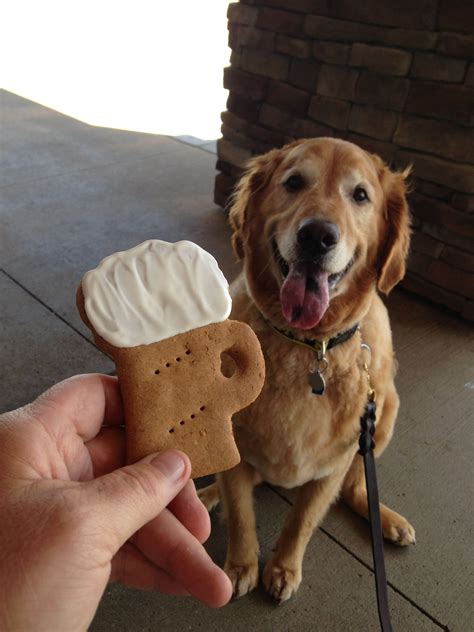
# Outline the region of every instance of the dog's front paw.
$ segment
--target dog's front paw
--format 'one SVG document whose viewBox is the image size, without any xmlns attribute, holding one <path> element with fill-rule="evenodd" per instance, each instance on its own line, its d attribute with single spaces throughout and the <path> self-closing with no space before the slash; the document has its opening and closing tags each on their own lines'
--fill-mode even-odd
<svg viewBox="0 0 474 632">
<path fill-rule="evenodd" d="M 199 498 L 208 511 L 211 512 L 214 507 L 218 505 L 220 500 L 218 488 L 217 483 L 213 483 L 206 487 L 197 490 L 197 494 Z"/>
<path fill-rule="evenodd" d="M 302 576 L 301 569 L 287 568 L 276 560 L 270 559 L 265 568 L 263 574 L 263 582 L 268 593 L 280 604 L 289 599 L 297 590 L 301 582 Z"/>
<path fill-rule="evenodd" d="M 224 570 L 230 579 L 233 587 L 233 595 L 238 598 L 252 591 L 258 585 L 258 561 L 257 559 L 253 562 L 240 564 L 226 561 L 224 568 Z"/>
<path fill-rule="evenodd" d="M 401 515 L 391 510 L 389 510 L 381 515 L 383 534 L 385 538 L 400 546 L 408 546 L 416 543 L 415 530 L 411 524 Z"/>
</svg>

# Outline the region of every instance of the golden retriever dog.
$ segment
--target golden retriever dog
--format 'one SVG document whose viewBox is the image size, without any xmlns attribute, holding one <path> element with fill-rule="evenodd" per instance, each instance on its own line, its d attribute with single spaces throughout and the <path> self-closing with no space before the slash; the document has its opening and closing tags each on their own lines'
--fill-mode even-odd
<svg viewBox="0 0 474 632">
<path fill-rule="evenodd" d="M 232 286 L 233 318 L 248 323 L 258 335 L 266 360 L 266 382 L 256 402 L 233 417 L 235 437 L 243 460 L 237 467 L 218 476 L 217 483 L 201 491 L 200 496 L 209 509 L 221 499 L 228 528 L 229 541 L 225 569 L 233 584 L 235 596 L 242 596 L 258 585 L 258 546 L 253 505 L 253 487 L 263 481 L 285 488 L 298 488 L 296 499 L 263 574 L 264 587 L 279 603 L 291 597 L 301 582 L 304 551 L 311 536 L 338 495 L 361 516 L 369 516 L 362 456 L 357 455 L 360 421 L 368 396 L 368 376 L 363 363 L 369 363 L 370 380 L 377 393 L 376 457 L 383 452 L 391 438 L 400 401 L 394 385 L 395 366 L 390 325 L 386 309 L 377 292 L 387 293 L 403 278 L 410 235 L 405 179 L 408 172 L 391 172 L 381 159 L 344 140 L 324 138 L 298 141 L 252 160 L 236 191 L 230 213 L 235 253 L 243 260 L 243 272 Z M 415 531 L 403 516 L 380 504 L 384 538 L 405 546 L 415 542 Z M 327 384 L 324 394 L 314 394 L 308 379 L 319 367 Z M 314 341 L 333 340 L 340 343 L 327 350 L 323 360 L 311 347 Z"/>
</svg>

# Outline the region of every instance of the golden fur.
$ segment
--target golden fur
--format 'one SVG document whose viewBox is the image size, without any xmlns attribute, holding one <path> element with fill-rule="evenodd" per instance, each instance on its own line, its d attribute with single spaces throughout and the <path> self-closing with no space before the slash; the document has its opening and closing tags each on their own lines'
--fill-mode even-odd
<svg viewBox="0 0 474 632">
<path fill-rule="evenodd" d="M 392 173 L 380 159 L 345 141 L 330 139 L 298 141 L 252 160 L 237 189 L 230 213 L 235 253 L 243 260 L 244 271 L 232 286 L 233 304 L 232 317 L 250 324 L 260 339 L 266 362 L 266 380 L 260 397 L 248 408 L 233 417 L 234 430 L 242 459 L 241 465 L 218 476 L 218 485 L 201 490 L 201 498 L 211 508 L 221 498 L 229 528 L 229 544 L 225 569 L 232 581 L 237 597 L 253 589 L 258 581 L 258 546 L 252 500 L 252 488 L 262 480 L 286 488 L 300 488 L 273 554 L 262 573 L 265 587 L 279 602 L 289 598 L 299 587 L 304 550 L 310 537 L 339 493 L 358 514 L 368 517 L 362 458 L 357 454 L 360 417 L 367 399 L 367 379 L 362 366 L 367 357 L 361 346 L 361 339 L 371 347 L 370 372 L 377 396 L 376 456 L 381 454 L 391 438 L 399 403 L 394 384 L 394 362 L 389 317 L 376 289 L 387 294 L 403 276 L 409 243 L 409 216 L 405 195 L 405 173 Z M 337 224 L 341 237 L 328 265 L 341 270 L 352 257 L 354 264 L 331 292 L 329 305 L 320 323 L 311 331 L 292 330 L 298 338 L 329 338 L 360 322 L 361 332 L 328 352 L 327 389 L 323 397 L 312 394 L 306 378 L 314 352 L 281 337 L 264 321 L 262 314 L 276 326 L 289 328 L 282 315 L 280 289 L 283 279 L 272 252 L 271 241 L 275 238 L 285 259 L 295 256 L 295 235 L 302 221 L 319 217 Z M 414 542 L 414 528 L 401 516 L 381 504 L 384 537 L 403 545 Z M 302 191 L 288 192 L 281 184 L 294 173 L 304 175 L 305 185 Z M 351 197 L 353 188 L 361 183 L 369 192 L 370 202 L 358 206 Z"/>
</svg>

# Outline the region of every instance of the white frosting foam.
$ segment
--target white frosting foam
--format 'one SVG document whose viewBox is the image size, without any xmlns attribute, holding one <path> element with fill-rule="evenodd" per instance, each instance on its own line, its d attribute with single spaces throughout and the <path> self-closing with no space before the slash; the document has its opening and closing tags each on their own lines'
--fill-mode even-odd
<svg viewBox="0 0 474 632">
<path fill-rule="evenodd" d="M 132 347 L 160 341 L 205 325 L 221 322 L 228 318 L 231 310 L 231 301 L 227 282 L 216 261 L 209 253 L 190 241 L 181 241 L 173 244 L 159 240 L 149 240 L 129 250 L 116 253 L 104 259 L 98 267 L 86 273 L 82 281 L 86 313 L 96 332 L 104 339 L 115 347 Z"/>
</svg>

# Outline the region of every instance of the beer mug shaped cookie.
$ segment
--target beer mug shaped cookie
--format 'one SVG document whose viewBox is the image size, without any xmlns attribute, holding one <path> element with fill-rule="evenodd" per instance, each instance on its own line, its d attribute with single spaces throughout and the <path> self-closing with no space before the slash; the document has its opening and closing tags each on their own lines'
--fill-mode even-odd
<svg viewBox="0 0 474 632">
<path fill-rule="evenodd" d="M 232 305 L 227 282 L 213 257 L 193 242 L 181 241 L 173 244 L 158 240 L 149 240 L 131 249 L 108 256 L 94 269 L 85 274 L 77 293 L 78 308 L 84 322 L 92 330 L 97 346 L 113 358 L 116 365 L 125 414 L 127 461 L 133 462 L 151 453 L 173 448 L 181 449 L 190 457 L 193 478 L 229 469 L 241 460 L 232 433 L 231 415 L 255 400 L 262 388 L 264 379 L 264 360 L 257 337 L 246 324 L 228 319 Z M 221 371 L 221 356 L 224 352 L 234 360 L 235 370 L 229 378 Z"/>
</svg>

